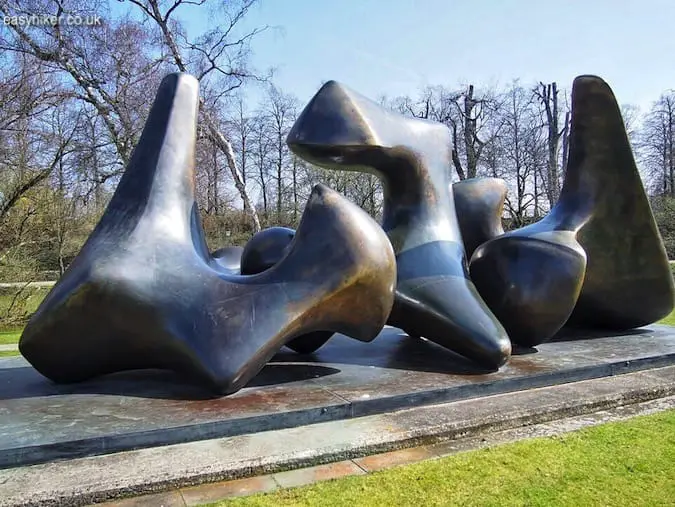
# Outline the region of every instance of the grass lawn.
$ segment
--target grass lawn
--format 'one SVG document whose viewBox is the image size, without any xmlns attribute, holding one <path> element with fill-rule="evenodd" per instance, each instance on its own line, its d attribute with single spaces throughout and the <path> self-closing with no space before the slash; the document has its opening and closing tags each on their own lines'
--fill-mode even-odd
<svg viewBox="0 0 675 507">
<path fill-rule="evenodd" d="M 29 287 L 23 292 L 21 297 L 14 301 L 14 296 L 16 293 L 16 289 L 0 288 L 0 319 L 5 319 L 8 314 L 13 318 L 12 321 L 18 323 L 27 316 L 35 312 L 42 301 L 50 290 L 50 287 Z M 2 341 L 6 331 L 17 331 L 17 323 L 9 328 L 4 325 L 2 320 L 0 320 L 0 343 L 8 343 Z M 9 311 L 10 306 L 13 308 Z"/>
<path fill-rule="evenodd" d="M 23 329 L 16 329 L 12 330 L 0 331 L 0 344 L 13 344 L 18 343 L 20 337 Z"/>
<path fill-rule="evenodd" d="M 675 309 L 672 313 L 660 321 L 658 322 L 661 324 L 675 326 Z"/>
<path fill-rule="evenodd" d="M 218 506 L 275 506 L 279 505 L 332 506 L 345 505 L 362 506 L 435 505 L 526 506 L 632 505 L 673 505 L 675 497 L 675 410 L 662 413 L 594 427 L 556 437 L 533 439 L 386 470 L 368 475 L 345 478 L 304 487 L 220 502 Z"/>
<path fill-rule="evenodd" d="M 19 356 L 19 350 L 5 351 L 0 350 L 0 358 L 5 357 Z"/>
</svg>

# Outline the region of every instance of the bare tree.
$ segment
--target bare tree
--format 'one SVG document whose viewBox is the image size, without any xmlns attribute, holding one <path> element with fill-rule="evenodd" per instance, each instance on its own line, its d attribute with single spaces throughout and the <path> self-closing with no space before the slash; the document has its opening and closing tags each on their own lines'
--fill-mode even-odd
<svg viewBox="0 0 675 507">
<path fill-rule="evenodd" d="M 286 143 L 286 139 L 296 117 L 297 111 L 297 100 L 293 97 L 282 92 L 274 86 L 270 86 L 264 108 L 263 114 L 267 117 L 270 130 L 270 143 L 273 147 L 274 153 L 274 164 L 275 168 L 274 177 L 276 188 L 276 209 L 277 221 L 282 222 L 282 214 L 284 206 L 286 176 L 294 158 L 291 153 Z M 294 216 L 297 217 L 297 187 L 292 189 L 295 205 Z"/>
<path fill-rule="evenodd" d="M 511 190 L 507 196 L 505 207 L 511 218 L 512 226 L 520 227 L 538 216 L 540 189 L 539 185 L 542 168 L 546 165 L 543 134 L 538 110 L 534 102 L 535 98 L 532 93 L 515 82 L 505 93 L 504 106 L 501 110 L 503 128 L 499 137 L 500 146 L 499 151 L 502 155 L 500 164 L 503 168 L 502 176 L 508 181 Z"/>
<path fill-rule="evenodd" d="M 13 106 L 2 110 L 0 135 L 2 136 L 2 161 L 0 165 L 1 184 L 0 189 L 0 226 L 10 211 L 25 194 L 49 178 L 63 156 L 72 149 L 71 142 L 75 132 L 74 126 L 67 135 L 62 132 L 54 132 L 51 121 L 44 121 L 58 115 L 59 106 L 63 107 L 63 99 L 59 100 L 50 76 L 45 76 L 39 67 L 29 69 L 25 60 L 21 59 L 22 65 L 19 72 L 0 83 L 0 102 L 12 102 Z"/>
<path fill-rule="evenodd" d="M 654 190 L 659 194 L 665 196 L 675 197 L 675 91 L 671 90 L 663 94 L 654 104 L 646 116 L 642 130 L 640 144 L 643 162 L 646 166 L 653 181 Z"/>
<path fill-rule="evenodd" d="M 241 86 L 246 79 L 256 79 L 256 75 L 246 69 L 246 60 L 251 39 L 267 27 L 257 28 L 238 37 L 233 36 L 238 25 L 256 0 L 245 0 L 238 2 L 228 2 L 223 9 L 224 22 L 191 41 L 181 34 L 180 25 L 174 16 L 179 8 L 188 5 L 204 5 L 207 0 L 176 0 L 166 7 L 161 0 L 127 0 L 138 7 L 160 30 L 165 44 L 169 52 L 169 58 L 179 71 L 192 73 L 206 86 L 209 76 L 215 76 L 220 89 L 209 107 L 202 94 L 200 102 L 202 118 L 213 141 L 224 154 L 233 179 L 234 184 L 244 203 L 244 208 L 250 215 L 256 231 L 261 229 L 260 221 L 247 193 L 243 176 L 237 164 L 232 144 L 219 127 L 218 123 L 214 117 L 213 110 L 218 107 L 219 99 Z"/>
<path fill-rule="evenodd" d="M 543 109 L 544 124 L 547 134 L 546 138 L 547 144 L 547 162 L 546 171 L 544 175 L 543 182 L 549 206 L 552 207 L 558 200 L 560 193 L 560 182 L 559 159 L 561 144 L 561 139 L 564 139 L 567 134 L 570 113 L 566 112 L 562 128 L 560 126 L 559 90 L 555 82 L 547 84 L 540 82 L 538 86 L 534 89 L 534 94 L 538 99 Z"/>
<path fill-rule="evenodd" d="M 69 94 L 92 107 L 105 125 L 107 133 L 117 152 L 118 162 L 112 173 L 100 175 L 102 180 L 119 175 L 129 159 L 147 112 L 147 99 L 144 87 L 156 84 L 160 77 L 163 60 L 149 57 L 150 38 L 142 27 L 126 20 L 110 21 L 99 26 L 84 27 L 60 22 L 67 15 L 93 16 L 103 11 L 103 5 L 100 1 L 66 3 L 59 0 L 0 0 L 0 13 L 6 16 L 52 16 L 55 24 L 4 24 L 0 30 L 0 49 L 32 57 L 37 62 L 42 62 L 46 68 L 69 77 L 73 86 L 69 87 Z"/>
<path fill-rule="evenodd" d="M 244 98 L 240 95 L 237 97 L 233 113 L 228 121 L 232 139 L 234 139 L 233 147 L 235 152 L 242 177 L 242 182 L 247 189 L 247 179 L 249 178 L 251 151 L 253 124 L 253 119 L 246 109 Z M 246 201 L 242 199 L 244 208 L 248 205 Z"/>
<path fill-rule="evenodd" d="M 262 202 L 262 208 L 266 221 L 269 215 L 269 194 L 272 151 L 272 145 L 271 138 L 269 134 L 270 129 L 269 120 L 264 114 L 258 114 L 253 119 L 251 129 L 251 148 L 253 163 L 255 170 L 254 176 L 259 190 L 259 195 Z"/>
</svg>

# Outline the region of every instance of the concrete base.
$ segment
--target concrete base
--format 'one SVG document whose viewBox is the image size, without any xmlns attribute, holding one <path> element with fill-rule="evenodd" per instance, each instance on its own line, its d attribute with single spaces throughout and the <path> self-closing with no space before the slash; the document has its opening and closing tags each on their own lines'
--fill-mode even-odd
<svg viewBox="0 0 675 507">
<path fill-rule="evenodd" d="M 589 334 L 561 337 L 536 349 L 518 351 L 507 366 L 498 372 L 482 371 L 463 359 L 425 340 L 412 339 L 390 327 L 372 343 L 365 344 L 337 336 L 315 355 L 302 356 L 289 352 L 280 353 L 247 388 L 229 397 L 213 398 L 196 387 L 179 382 L 170 372 L 141 371 L 112 375 L 79 385 L 57 386 L 42 377 L 21 358 L 0 359 L 0 467 L 13 467 L 68 458 L 74 458 L 163 445 L 226 437 L 384 413 L 425 405 L 442 403 L 586 380 L 675 364 L 675 328 L 655 325 L 647 328 L 613 336 L 595 337 Z"/>
<path fill-rule="evenodd" d="M 497 443 L 513 439 L 500 437 L 499 433 L 506 430 L 516 439 L 543 435 L 533 427 L 544 422 L 544 435 L 573 430 L 585 426 L 675 408 L 675 366 L 443 404 L 419 407 L 389 413 L 259 433 L 157 447 L 0 470 L 0 506 L 82 506 L 97 502 L 146 494 L 150 496 L 122 501 L 117 507 L 201 505 L 235 495 L 248 494 L 301 483 L 305 481 L 341 475 L 357 469 L 367 472 L 394 465 L 475 448 L 477 442 Z"/>
</svg>

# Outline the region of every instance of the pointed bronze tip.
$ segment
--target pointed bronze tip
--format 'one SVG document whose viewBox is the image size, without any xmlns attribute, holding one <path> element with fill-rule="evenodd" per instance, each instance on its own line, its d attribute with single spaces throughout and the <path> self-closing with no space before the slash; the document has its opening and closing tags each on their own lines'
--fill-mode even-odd
<svg viewBox="0 0 675 507">
<path fill-rule="evenodd" d="M 612 102 L 616 103 L 616 99 L 612 90 L 608 83 L 598 76 L 592 75 L 580 75 L 574 79 L 572 90 L 572 106 L 573 114 L 575 107 L 578 108 L 587 101 L 590 101 L 591 107 L 594 101 L 602 100 L 605 105 Z"/>
<path fill-rule="evenodd" d="M 606 82 L 600 77 L 596 75 L 592 74 L 583 74 L 578 76 L 574 79 L 573 86 L 579 84 L 596 82 L 599 83 L 604 83 L 606 86 Z"/>
<path fill-rule="evenodd" d="M 327 82 L 320 88 L 301 113 L 287 136 L 287 145 L 295 152 L 309 146 L 369 146 L 375 143 L 374 137 L 369 124 L 369 116 L 376 116 L 378 106 L 374 106 L 369 100 L 340 83 L 331 80 Z"/>
<path fill-rule="evenodd" d="M 340 90 L 346 89 L 345 85 L 335 80 L 328 80 L 322 85 L 317 93 L 318 94 L 323 92 L 323 91 L 335 89 Z"/>
</svg>

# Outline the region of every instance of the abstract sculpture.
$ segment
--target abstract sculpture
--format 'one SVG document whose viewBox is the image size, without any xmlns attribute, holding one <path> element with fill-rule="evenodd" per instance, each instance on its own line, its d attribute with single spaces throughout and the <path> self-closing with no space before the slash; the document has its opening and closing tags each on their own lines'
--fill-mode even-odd
<svg viewBox="0 0 675 507">
<path fill-rule="evenodd" d="M 397 115 L 332 80 L 324 85 L 301 113 L 289 134 L 287 141 L 292 151 L 308 161 L 324 167 L 348 170 L 369 170 L 383 180 L 385 195 L 383 225 L 396 252 L 397 284 L 395 303 L 388 323 L 405 331 L 412 336 L 422 336 L 489 368 L 497 368 L 506 362 L 511 352 L 511 345 L 506 332 L 479 295 L 468 275 L 467 262 L 455 211 L 453 196 L 450 190 L 451 133 L 443 124 Z"/>
<path fill-rule="evenodd" d="M 502 222 L 503 207 L 507 193 L 507 186 L 504 180 L 497 178 L 472 178 L 453 183 L 451 191 L 453 192 L 458 222 L 468 260 L 480 245 L 504 233 Z"/>
<path fill-rule="evenodd" d="M 244 386 L 287 341 L 315 330 L 333 330 L 367 342 L 376 337 L 385 323 L 393 303 L 395 278 L 395 256 L 385 233 L 365 212 L 337 193 L 319 184 L 313 189 L 295 237 L 283 259 L 271 269 L 252 276 L 234 275 L 208 254 L 194 197 L 194 156 L 198 102 L 198 81 L 186 74 L 173 74 L 163 80 L 140 140 L 107 210 L 75 260 L 30 320 L 19 342 L 20 351 L 38 371 L 57 382 L 73 382 L 108 373 L 134 368 L 165 368 L 195 379 L 220 392 L 231 393 Z"/>
<path fill-rule="evenodd" d="M 219 249 L 213 252 L 210 257 L 231 274 L 239 274 L 240 270 L 241 258 L 244 250 L 242 247 L 234 246 L 230 246 Z"/>
<path fill-rule="evenodd" d="M 525 345 L 535 345 L 549 339 L 565 324 L 583 327 L 625 330 L 649 324 L 667 315 L 674 306 L 674 291 L 667 256 L 638 173 L 617 102 L 609 86 L 600 77 L 580 76 L 574 80 L 572 95 L 572 114 L 568 164 L 559 201 L 545 218 L 535 224 L 504 234 L 478 247 L 470 261 L 470 274 L 482 296 L 504 325 L 513 341 Z"/>
<path fill-rule="evenodd" d="M 112 372 L 140 368 L 167 368 L 226 394 L 242 388 L 284 344 L 301 353 L 314 352 L 337 331 L 364 342 L 375 338 L 386 322 L 416 337 L 423 336 L 491 369 L 503 365 L 511 353 L 511 341 L 532 347 L 551 337 L 564 325 L 624 330 L 654 322 L 673 310 L 675 290 L 664 248 L 637 170 L 616 101 L 607 83 L 592 75 L 574 80 L 569 158 L 560 199 L 544 220 L 505 234 L 500 221 L 507 188 L 499 178 L 472 179 L 449 185 L 451 134 L 443 124 L 397 115 L 335 82 L 326 83 L 302 112 L 288 136 L 289 147 L 298 155 L 323 167 L 371 171 L 383 180 L 385 202 L 382 228 L 351 201 L 322 185 L 314 186 L 297 231 L 277 226 L 257 233 L 244 247 L 225 247 L 209 255 L 194 198 L 194 156 L 198 102 L 198 81 L 184 74 L 172 74 L 162 82 L 137 148 L 103 217 L 72 264 L 34 314 L 20 339 L 19 349 L 38 371 L 58 382 L 73 382 Z"/>
<path fill-rule="evenodd" d="M 241 257 L 241 264 L 240 266 L 241 274 L 248 275 L 260 273 L 270 268 L 279 262 L 287 253 L 295 235 L 295 230 L 284 227 L 272 227 L 258 232 L 248 241 L 243 250 Z"/>
<path fill-rule="evenodd" d="M 295 230 L 284 227 L 273 227 L 261 231 L 253 235 L 244 248 L 240 259 L 241 265 L 240 270 L 242 275 L 251 275 L 261 273 L 278 263 L 286 254 L 295 235 Z M 295 338 L 285 345 L 298 353 L 308 354 L 315 351 L 328 341 L 334 333 L 330 331 L 317 331 Z"/>
</svg>

